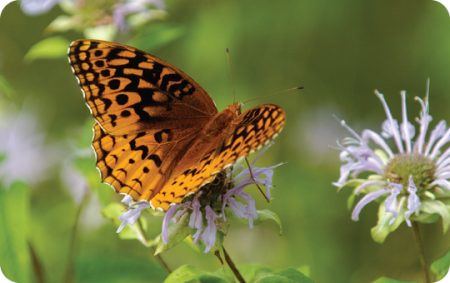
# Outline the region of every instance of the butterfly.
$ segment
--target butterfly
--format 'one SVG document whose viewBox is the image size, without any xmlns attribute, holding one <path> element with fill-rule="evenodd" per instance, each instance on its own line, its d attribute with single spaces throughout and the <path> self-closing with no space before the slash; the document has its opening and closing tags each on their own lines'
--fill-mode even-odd
<svg viewBox="0 0 450 283">
<path fill-rule="evenodd" d="M 196 192 L 203 186 L 214 180 L 216 175 L 264 145 L 277 136 L 285 124 L 285 112 L 278 106 L 271 104 L 264 104 L 241 113 L 240 103 L 233 103 L 220 113 L 213 101 L 204 89 L 185 73 L 161 59 L 132 47 L 116 43 L 97 40 L 77 40 L 70 44 L 68 56 L 70 63 L 91 113 L 95 119 L 93 145 L 96 155 L 96 163 L 101 175 L 102 181 L 110 185 L 119 193 L 129 195 L 136 201 L 148 201 L 153 208 L 165 211 L 173 204 L 179 203 L 187 196 Z"/>
</svg>

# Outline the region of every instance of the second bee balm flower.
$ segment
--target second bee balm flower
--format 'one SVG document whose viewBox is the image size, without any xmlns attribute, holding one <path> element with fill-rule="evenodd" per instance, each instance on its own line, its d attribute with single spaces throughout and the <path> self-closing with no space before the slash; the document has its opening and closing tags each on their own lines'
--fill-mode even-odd
<svg viewBox="0 0 450 283">
<path fill-rule="evenodd" d="M 439 214 L 442 218 L 445 233 L 450 223 L 450 146 L 450 128 L 447 128 L 445 121 L 440 121 L 432 130 L 430 126 L 432 118 L 429 114 L 429 106 L 428 95 L 423 99 L 416 97 L 421 107 L 420 116 L 416 118 L 417 128 L 408 120 L 406 102 L 406 92 L 401 91 L 402 107 L 402 116 L 400 121 L 394 119 L 383 95 L 379 91 L 374 91 L 385 111 L 387 118 L 382 125 L 381 133 L 366 129 L 358 133 L 348 126 L 345 121 L 341 121 L 341 125 L 348 130 L 351 136 L 338 143 L 341 161 L 340 178 L 333 184 L 340 189 L 344 187 L 353 187 L 353 193 L 350 197 L 350 205 L 356 197 L 362 196 L 354 208 L 352 214 L 352 219 L 357 221 L 363 208 L 368 204 L 374 201 L 379 201 L 378 223 L 372 230 L 372 236 L 376 242 L 383 242 L 387 235 L 404 222 L 410 227 L 412 221 L 427 223 L 437 221 Z"/>
</svg>

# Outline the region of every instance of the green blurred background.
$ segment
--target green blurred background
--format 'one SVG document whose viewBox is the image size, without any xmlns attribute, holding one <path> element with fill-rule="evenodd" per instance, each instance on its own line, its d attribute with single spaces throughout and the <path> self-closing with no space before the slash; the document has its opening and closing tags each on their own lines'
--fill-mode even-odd
<svg viewBox="0 0 450 283">
<path fill-rule="evenodd" d="M 400 113 L 400 90 L 405 89 L 409 92 L 409 114 L 416 115 L 419 106 L 413 102 L 413 96 L 424 96 L 426 79 L 431 78 L 431 113 L 435 120 L 450 119 L 450 79 L 450 26 L 449 15 L 442 5 L 430 0 L 374 1 L 343 0 L 273 1 L 228 0 L 174 1 L 167 1 L 167 17 L 163 22 L 154 24 L 176 29 L 177 37 L 166 44 L 152 45 L 152 30 L 145 36 L 128 39 L 135 45 L 176 65 L 196 79 L 209 92 L 221 110 L 233 101 L 232 88 L 236 89 L 237 99 L 242 101 L 299 85 L 306 87 L 299 95 L 280 95 L 247 103 L 246 108 L 265 102 L 280 104 L 287 112 L 287 127 L 260 163 L 265 165 L 281 162 L 288 162 L 276 171 L 272 203 L 268 204 L 256 194 L 260 207 L 269 207 L 280 215 L 285 231 L 281 237 L 275 225 L 266 223 L 251 230 L 244 224 L 235 222 L 225 244 L 237 263 L 261 263 L 276 267 L 307 266 L 313 279 L 319 282 L 368 282 L 383 275 L 406 280 L 417 280 L 421 275 L 412 232 L 406 227 L 401 228 L 380 245 L 371 240 L 370 229 L 376 222 L 376 204 L 364 209 L 360 222 L 352 222 L 346 204 L 348 192 L 337 193 L 331 184 L 339 175 L 338 152 L 331 147 L 346 134 L 331 115 L 336 114 L 358 130 L 369 127 L 378 131 L 385 116 L 373 92 L 376 87 L 384 92 L 396 116 Z M 12 89 L 7 99 L 18 105 L 25 104 L 36 112 L 49 145 L 62 140 L 78 143 L 80 134 L 92 120 L 65 57 L 27 61 L 23 57 L 35 43 L 49 36 L 43 29 L 62 11 L 57 7 L 47 14 L 35 17 L 25 16 L 15 1 L 6 8 L 0 18 L 0 74 Z M 120 241 L 111 222 L 101 217 L 102 198 L 115 197 L 112 191 L 99 184 L 100 196 L 95 195 L 81 216 L 74 257 L 76 282 L 161 282 L 166 275 L 151 255 L 138 241 Z M 55 171 L 46 181 L 31 189 L 31 196 L 29 229 L 32 243 L 43 265 L 48 282 L 63 282 L 77 205 Z M 162 255 L 173 268 L 186 263 L 210 270 L 220 268 L 214 255 L 202 255 L 183 244 Z M 443 235 L 441 224 L 423 226 L 428 259 L 436 259 L 448 249 L 450 242 L 449 235 Z M 233 83 L 229 79 L 225 48 L 231 49 Z M 81 34 L 71 32 L 60 35 L 69 40 L 81 38 Z M 161 227 L 157 218 L 151 228 L 156 231 Z M 62 150 L 57 159 L 62 161 L 68 153 Z"/>
</svg>

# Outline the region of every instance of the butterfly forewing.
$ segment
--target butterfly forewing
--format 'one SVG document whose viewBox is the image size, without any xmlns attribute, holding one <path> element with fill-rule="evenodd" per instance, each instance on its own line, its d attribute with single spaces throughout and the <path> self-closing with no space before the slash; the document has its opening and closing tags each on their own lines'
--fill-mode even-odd
<svg viewBox="0 0 450 283">
<path fill-rule="evenodd" d="M 191 128 L 200 127 L 218 112 L 214 103 L 204 90 L 193 80 L 183 72 L 155 57 L 144 52 L 131 47 L 114 43 L 94 40 L 80 40 L 72 42 L 69 51 L 69 60 L 74 72 L 85 95 L 85 99 L 93 115 L 107 133 L 120 135 L 137 132 L 143 129 L 166 128 L 172 128 L 176 126 L 182 128 Z"/>
</svg>

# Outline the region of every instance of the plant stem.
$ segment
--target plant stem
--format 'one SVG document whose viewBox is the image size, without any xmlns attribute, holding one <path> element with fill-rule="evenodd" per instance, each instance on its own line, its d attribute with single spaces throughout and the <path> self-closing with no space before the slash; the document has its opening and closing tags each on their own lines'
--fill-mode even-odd
<svg viewBox="0 0 450 283">
<path fill-rule="evenodd" d="M 170 274 L 172 271 L 165 260 L 164 260 L 160 254 L 154 255 L 156 251 L 156 249 L 152 246 L 151 246 L 149 242 L 150 242 L 146 236 L 145 232 L 142 225 L 140 221 L 139 220 L 135 223 L 137 223 L 138 231 L 139 238 L 138 239 L 143 245 L 152 249 L 152 252 L 154 256 L 158 262 L 166 271 L 166 272 Z"/>
<path fill-rule="evenodd" d="M 423 272 L 424 280 L 425 283 L 432 283 L 429 270 L 425 255 L 423 241 L 420 232 L 419 226 L 417 222 L 413 221 L 412 220 L 412 225 L 415 241 L 416 241 L 419 253 L 419 258 L 422 268 Z"/>
<path fill-rule="evenodd" d="M 230 257 L 224 246 L 222 244 L 222 249 L 224 256 L 226 262 L 237 279 L 240 283 L 245 283 L 245 281 L 243 277 Z"/>
<path fill-rule="evenodd" d="M 166 262 L 162 257 L 160 254 L 156 254 L 158 255 L 154 255 L 154 256 L 160 265 L 165 269 L 168 274 L 169 274 L 173 271 L 171 269 Z M 156 250 L 153 246 L 152 249 L 153 255 L 156 251 Z"/>
<path fill-rule="evenodd" d="M 65 274 L 65 278 L 64 282 L 70 283 L 74 282 L 74 271 L 75 253 L 77 234 L 81 215 L 84 208 L 90 200 L 90 192 L 89 188 L 85 188 L 85 191 L 82 199 L 78 207 L 75 215 L 75 219 L 70 236 L 70 239 L 67 264 Z"/>
<path fill-rule="evenodd" d="M 39 258 L 33 245 L 29 242 L 28 241 L 28 245 L 34 273 L 36 282 L 39 283 L 44 283 L 45 281 L 45 279 L 43 267 L 41 262 Z"/>
<path fill-rule="evenodd" d="M 220 254 L 220 251 L 218 250 L 216 250 L 214 254 L 218 259 L 222 266 L 223 266 L 224 262 Z"/>
</svg>

